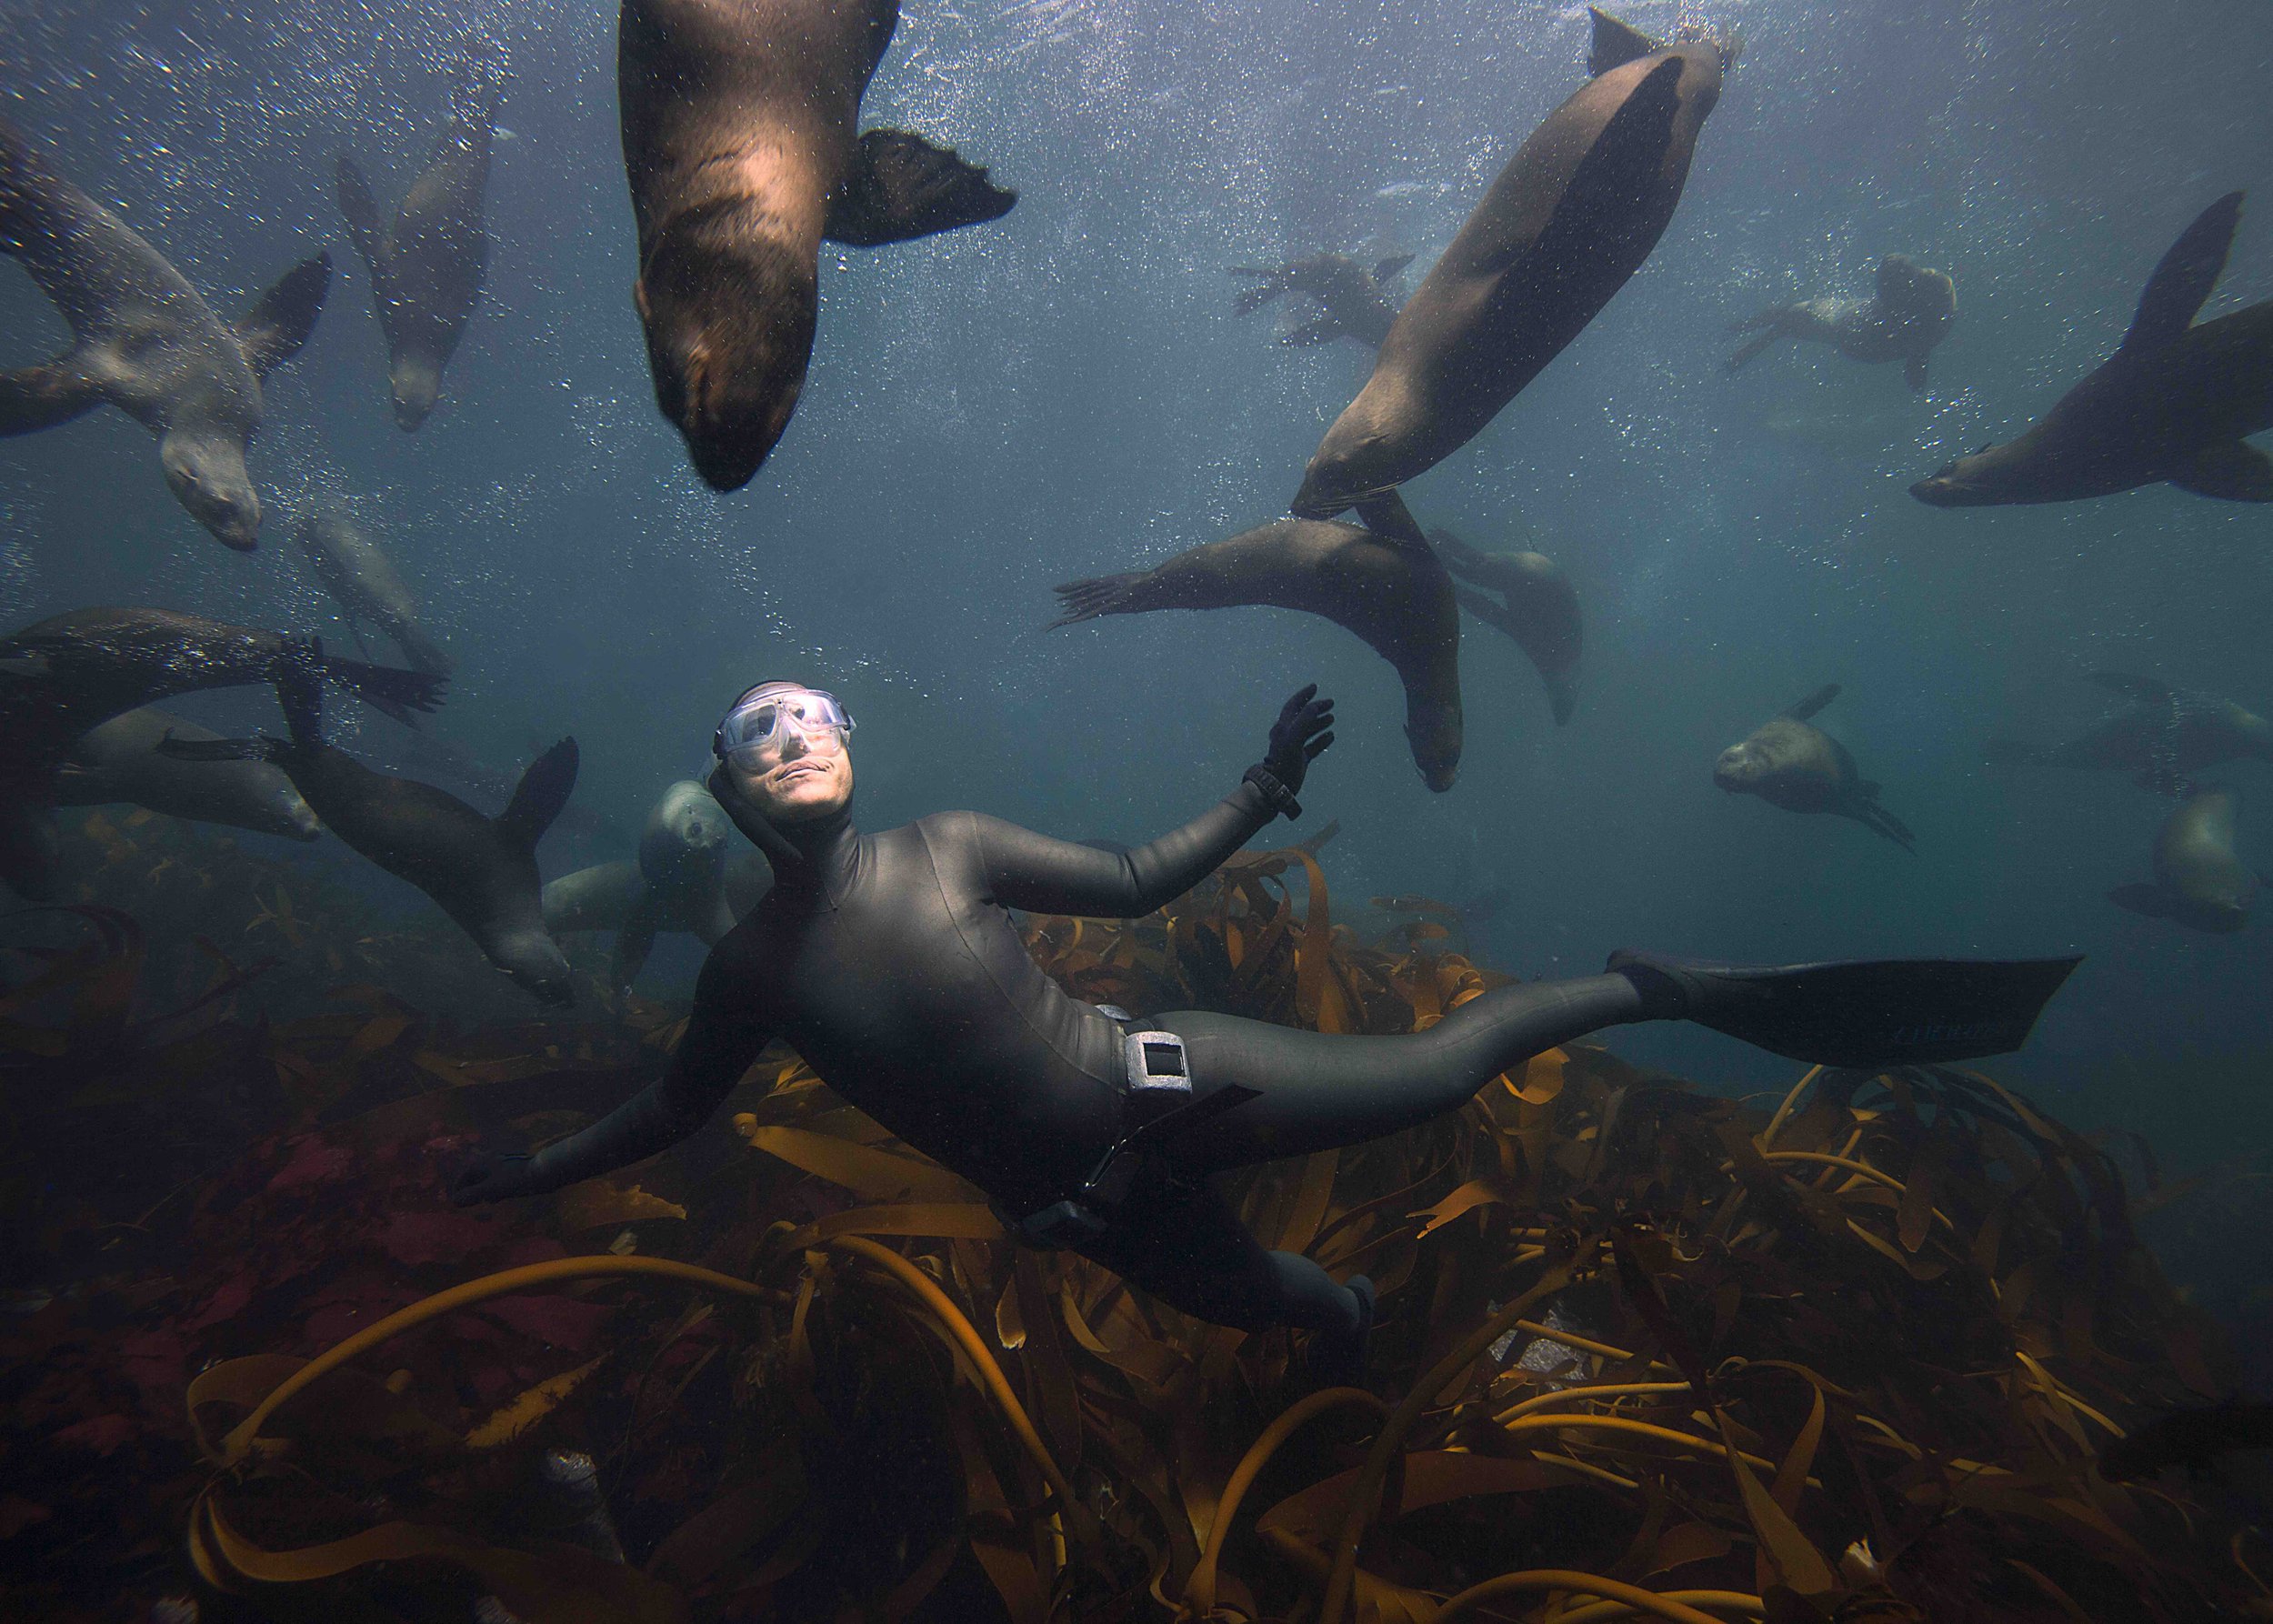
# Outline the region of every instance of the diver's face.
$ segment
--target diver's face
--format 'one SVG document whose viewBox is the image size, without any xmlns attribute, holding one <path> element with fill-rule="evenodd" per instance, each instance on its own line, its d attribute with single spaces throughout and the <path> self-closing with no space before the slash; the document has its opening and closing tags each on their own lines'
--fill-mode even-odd
<svg viewBox="0 0 2273 1624">
<path fill-rule="evenodd" d="M 780 826 L 807 822 L 843 811 L 851 797 L 854 781 L 849 752 L 842 734 L 833 727 L 806 728 L 792 720 L 783 725 L 776 738 L 756 751 L 737 751 L 727 765 L 736 788 L 770 822 Z"/>
</svg>

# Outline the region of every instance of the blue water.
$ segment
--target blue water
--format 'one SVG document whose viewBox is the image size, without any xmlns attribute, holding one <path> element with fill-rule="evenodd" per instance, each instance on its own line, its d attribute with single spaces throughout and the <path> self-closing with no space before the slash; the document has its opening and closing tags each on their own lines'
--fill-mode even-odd
<svg viewBox="0 0 2273 1624">
<path fill-rule="evenodd" d="M 2273 295 L 2273 53 L 2260 5 L 1725 4 L 1706 17 L 1745 41 L 1673 225 L 1640 275 L 1485 435 L 1407 490 L 1415 512 L 1487 547 L 1537 546 L 1569 571 L 1587 616 L 1578 713 L 1558 731 L 1518 651 L 1471 623 L 1463 647 L 1467 747 L 1457 787 L 1431 795 L 1410 766 L 1388 667 L 1327 623 L 1269 610 L 1116 618 L 1046 636 L 1053 582 L 1136 566 L 1279 515 L 1319 434 L 1366 376 L 1361 349 L 1277 346 L 1272 314 L 1235 320 L 1225 268 L 1331 249 L 1419 252 L 1413 286 L 1509 151 L 1582 77 L 1584 9 L 1527 5 L 1146 4 L 1081 0 L 908 4 L 865 115 L 949 141 L 1022 194 L 1004 221 L 891 249 L 825 254 L 820 342 L 795 425 L 753 486 L 724 498 L 702 487 L 653 402 L 630 293 L 635 254 L 615 123 L 613 8 L 598 4 L 271 5 L 14 0 L 0 8 L 0 107 L 232 312 L 299 256 L 328 245 L 337 276 L 313 342 L 273 379 L 252 466 L 271 513 L 259 554 L 226 554 L 166 494 L 147 434 L 115 410 L 0 446 L 0 625 L 96 602 L 145 603 L 345 637 L 288 541 L 295 505 L 344 494 L 383 538 L 461 665 L 439 731 L 509 768 L 565 732 L 584 745 L 579 801 L 632 825 L 666 782 L 700 769 L 717 712 L 747 682 L 788 674 L 832 688 L 853 707 L 864 822 L 966 805 L 1069 836 L 1141 839 L 1215 799 L 1256 755 L 1281 697 L 1315 679 L 1341 702 L 1341 738 L 1303 797 L 1345 831 L 1327 855 L 1340 917 L 1368 929 L 1367 895 L 1509 893 L 1478 956 L 1529 977 L 1586 972 L 1627 943 L 1752 960 L 1895 954 L 2088 954 L 2027 1053 L 2000 1066 L 2080 1125 L 2144 1126 L 2182 1162 L 2254 1148 L 2273 1127 L 2248 1057 L 2273 1054 L 2266 925 L 2218 939 L 2118 911 L 2104 892 L 2144 877 L 2164 805 L 2112 776 L 1985 769 L 1991 733 L 2057 738 L 2105 708 L 2086 671 L 2138 670 L 2273 709 L 2268 515 L 2166 488 L 2047 509 L 1937 512 L 1908 497 L 1908 481 L 2023 424 L 2115 346 L 2148 269 L 2187 220 L 2228 189 L 2256 195 L 2211 312 Z M 334 154 L 355 150 L 391 209 L 484 42 L 510 65 L 488 212 L 495 242 L 487 293 L 421 433 L 394 428 L 367 286 L 330 196 Z M 1888 368 L 1788 346 L 1724 377 L 1727 323 L 1785 297 L 1862 291 L 1889 250 L 1950 271 L 1961 314 L 1921 400 Z M 1839 819 L 1792 817 L 1711 785 L 1717 751 L 1826 681 L 1847 691 L 1822 717 L 1919 837 L 1915 857 Z M 1668 1028 L 1618 1035 L 1620 1049 L 1735 1088 L 1775 1087 L 1790 1068 L 1710 1035 Z M 64 327 L 26 277 L 0 273 L 0 364 L 25 365 L 62 347 Z M 2244 850 L 2273 867 L 2262 765 L 2215 775 L 2245 789 Z M 400 889 L 329 844 L 277 851 L 388 896 Z M 267 720 L 265 695 L 182 706 L 214 727 Z M 547 875 L 624 852 L 554 836 Z M 2223 1057 L 2216 1088 L 2188 1088 L 2185 1050 Z M 390 724 L 365 717 L 355 742 L 384 755 Z M 1643 3 L 1628 20 L 1667 34 L 1674 10 Z"/>
</svg>

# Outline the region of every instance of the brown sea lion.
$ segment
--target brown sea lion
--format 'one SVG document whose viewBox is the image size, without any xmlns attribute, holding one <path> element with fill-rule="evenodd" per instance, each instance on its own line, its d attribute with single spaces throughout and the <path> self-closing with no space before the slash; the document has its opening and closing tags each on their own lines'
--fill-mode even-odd
<svg viewBox="0 0 2273 1624">
<path fill-rule="evenodd" d="M 105 403 L 116 405 L 156 435 L 166 483 L 183 506 L 223 544 L 244 552 L 256 546 L 262 508 L 245 464 L 248 443 L 263 419 L 262 379 L 303 346 L 322 307 L 329 279 L 328 255 L 304 261 L 266 291 L 237 323 L 225 324 L 168 259 L 109 210 L 55 171 L 19 132 L 0 120 L 0 250 L 16 256 L 72 328 L 74 346 L 45 364 L 0 375 L 0 436 L 54 427 Z"/>
<path fill-rule="evenodd" d="M 358 646 L 362 647 L 362 624 L 368 623 L 394 641 L 412 668 L 445 677 L 454 669 L 453 658 L 426 634 L 420 623 L 418 605 L 385 553 L 365 529 L 343 509 L 327 506 L 303 517 L 295 537 L 321 582 L 337 604 Z"/>
<path fill-rule="evenodd" d="M 897 0 L 624 0 L 619 23 L 618 73 L 622 145 L 638 230 L 639 272 L 636 291 L 659 406 L 683 433 L 697 472 L 715 488 L 733 491 L 750 481 L 785 430 L 803 386 L 816 330 L 818 246 L 825 237 L 863 247 L 896 242 L 998 217 L 1014 205 L 1016 194 L 990 185 L 986 170 L 904 131 L 856 131 L 860 99 L 898 23 Z"/>
<path fill-rule="evenodd" d="M 1312 458 L 1291 510 L 1302 518 L 1327 518 L 1417 476 L 1465 445 L 1570 343 L 1647 257 L 1678 204 L 1700 125 L 1718 97 L 1725 64 L 1718 45 L 1691 39 L 1664 48 L 1595 11 L 1594 78 L 1555 110 L 1515 154 L 1389 329 L 1368 382 L 1331 426 Z"/>
<path fill-rule="evenodd" d="M 1234 301 L 1234 316 L 1246 316 L 1289 292 L 1308 296 L 1322 307 L 1322 313 L 1279 336 L 1282 345 L 1317 346 L 1346 338 L 1378 348 L 1394 321 L 1398 308 L 1389 296 L 1389 286 L 1415 256 L 1407 253 L 1381 258 L 1369 266 L 1347 255 L 1328 252 L 1272 268 L 1246 266 L 1232 267 L 1230 274 L 1253 280 L 1257 285 L 1242 290 Z"/>
<path fill-rule="evenodd" d="M 382 232 L 379 210 L 368 181 L 352 157 L 342 155 L 335 165 L 336 195 L 352 243 L 370 271 L 374 303 L 387 344 L 393 411 L 399 427 L 409 433 L 421 426 L 436 404 L 444 370 L 454 354 L 483 288 L 490 246 L 482 215 L 490 166 L 499 86 L 491 77 L 468 97 L 438 140 L 426 166 L 405 195 L 392 224 Z"/>
<path fill-rule="evenodd" d="M 1727 370 L 1738 370 L 1780 339 L 1828 345 L 1850 359 L 1872 365 L 1900 360 L 1906 383 L 1915 392 L 1926 389 L 1929 353 L 1946 338 L 1957 315 L 1954 280 L 1945 273 L 1919 265 L 1907 256 L 1897 254 L 1883 257 L 1877 268 L 1876 296 L 1867 299 L 1830 297 L 1799 302 L 1771 309 L 1733 324 L 1732 335 L 1755 335 L 1728 358 Z"/>
<path fill-rule="evenodd" d="M 714 945 L 750 910 L 771 884 L 771 873 L 764 856 L 730 838 L 735 826 L 704 786 L 684 779 L 671 786 L 646 816 L 636 861 L 601 864 L 546 883 L 541 899 L 546 929 L 556 937 L 567 931 L 609 929 L 617 934 L 613 976 L 617 987 L 628 987 L 636 979 L 658 933 L 690 933 L 706 946 Z"/>
<path fill-rule="evenodd" d="M 2075 769 L 2117 771 L 2131 775 L 2139 787 L 2157 793 L 2182 797 L 2192 792 L 2190 776 L 2208 767 L 2245 757 L 2273 761 L 2273 723 L 2227 698 L 2172 687 L 2158 679 L 2112 672 L 2096 672 L 2088 679 L 2132 700 L 2132 707 L 2111 715 L 2077 737 L 2054 747 L 2038 749 L 2009 737 L 1990 740 L 1987 757 L 1993 765 L 2049 765 Z"/>
<path fill-rule="evenodd" d="M 1458 670 L 1459 622 L 1452 579 L 1427 547 L 1349 524 L 1284 519 L 1180 553 L 1153 568 L 1061 585 L 1056 588 L 1065 613 L 1046 630 L 1101 616 L 1141 613 L 1167 608 L 1204 609 L 1269 605 L 1319 615 L 1351 631 L 1393 666 L 1406 688 L 1406 730 L 1416 764 L 1431 789 L 1447 791 L 1456 777 L 1464 737 Z"/>
<path fill-rule="evenodd" d="M 2019 437 L 1953 461 L 1909 488 L 1916 498 L 1939 507 L 2084 500 L 2165 481 L 2198 495 L 2232 501 L 2273 502 L 2273 460 L 2244 438 L 2273 427 L 2273 299 L 2197 326 L 2193 321 L 2224 269 L 2244 196 L 2237 190 L 2216 201 L 2186 229 L 2155 268 L 2119 348 Z"/>
<path fill-rule="evenodd" d="M 1577 596 L 1567 575 L 1551 559 L 1533 550 L 1493 555 L 1477 550 L 1446 529 L 1434 528 L 1427 536 L 1452 574 L 1470 586 L 1455 586 L 1459 606 L 1516 642 L 1537 669 L 1547 690 L 1557 726 L 1567 724 L 1575 705 L 1577 670 L 1583 648 L 1583 628 Z"/>
<path fill-rule="evenodd" d="M 433 786 L 374 771 L 323 738 L 321 683 L 311 672 L 295 667 L 282 673 L 276 685 L 291 737 L 205 741 L 166 740 L 159 750 L 186 761 L 261 760 L 282 769 L 331 831 L 360 855 L 428 895 L 514 982 L 549 1006 L 574 1002 L 567 963 L 545 927 L 535 847 L 573 791 L 579 757 L 575 739 L 566 737 L 537 758 L 524 774 L 506 809 L 493 820 Z"/>
<path fill-rule="evenodd" d="M 1839 685 L 1826 686 L 1765 723 L 1744 740 L 1722 752 L 1715 767 L 1714 782 L 1726 792 L 1752 794 L 1782 809 L 1802 813 L 1825 813 L 1851 818 L 1910 851 L 1914 849 L 1912 832 L 1877 802 L 1881 786 L 1861 778 L 1847 748 L 1807 722 L 1840 694 Z"/>
<path fill-rule="evenodd" d="M 2168 919 L 2198 930 L 2225 935 L 2243 928 L 2260 886 L 2260 877 L 2239 859 L 2234 847 L 2239 796 L 2227 788 L 2198 789 L 2175 808 L 2158 833 L 2152 851 L 2154 883 L 2126 885 L 2109 892 L 2109 900 L 2130 912 Z"/>
<path fill-rule="evenodd" d="M 76 741 L 56 779 L 55 805 L 65 807 L 129 804 L 167 816 L 308 841 L 320 837 L 321 823 L 284 774 L 258 761 L 185 762 L 160 753 L 155 747 L 165 737 L 208 741 L 222 737 L 156 707 L 145 707 L 125 712 L 94 728 Z"/>
<path fill-rule="evenodd" d="M 438 707 L 445 684 L 438 677 L 326 657 L 316 639 L 237 627 L 170 610 L 102 607 L 70 611 L 0 638 L 0 879 L 34 901 L 54 896 L 56 850 L 51 816 L 60 775 L 77 739 L 111 718 L 140 706 L 184 693 L 273 681 L 287 670 L 305 669 L 338 684 L 397 718 Z"/>
</svg>

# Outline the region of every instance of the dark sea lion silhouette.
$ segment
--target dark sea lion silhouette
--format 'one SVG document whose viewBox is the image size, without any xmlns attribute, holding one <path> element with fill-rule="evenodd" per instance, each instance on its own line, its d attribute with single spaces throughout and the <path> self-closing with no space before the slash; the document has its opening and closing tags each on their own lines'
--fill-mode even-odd
<svg viewBox="0 0 2273 1624">
<path fill-rule="evenodd" d="M 1928 356 L 1947 336 L 1957 316 L 1955 282 L 1946 273 L 1919 265 L 1906 255 L 1893 254 L 1882 258 L 1877 268 L 1876 295 L 1870 299 L 1827 297 L 1786 305 L 1738 321 L 1729 329 L 1733 335 L 1755 335 L 1728 358 L 1727 369 L 1738 370 L 1780 339 L 1828 345 L 1848 358 L 1870 365 L 1901 361 L 1905 381 L 1914 392 L 1927 387 Z"/>
<path fill-rule="evenodd" d="M 156 746 L 167 737 L 202 742 L 222 737 L 153 706 L 127 711 L 90 730 L 75 743 L 56 778 L 55 805 L 63 807 L 129 804 L 168 816 L 309 841 L 320 837 L 321 823 L 284 774 L 260 761 L 186 762 L 158 752 Z"/>
<path fill-rule="evenodd" d="M 901 130 L 856 131 L 861 97 L 897 25 L 897 0 L 625 0 L 619 19 L 618 73 L 622 145 L 638 231 L 639 273 L 635 291 L 660 410 L 680 428 L 699 475 L 716 490 L 735 490 L 750 481 L 785 430 L 803 386 L 815 337 L 818 249 L 824 237 L 861 247 L 897 242 L 1001 216 L 1016 195 L 988 183 L 986 170 Z"/>
<path fill-rule="evenodd" d="M 341 508 L 326 507 L 305 516 L 295 530 L 295 539 L 321 582 L 336 603 L 360 648 L 363 625 L 369 624 L 395 642 L 412 668 L 445 677 L 454 669 L 454 659 L 423 630 L 417 603 L 382 549 L 361 525 Z"/>
<path fill-rule="evenodd" d="M 18 257 L 71 327 L 74 346 L 45 364 L 0 375 L 0 435 L 19 435 L 55 426 L 105 403 L 120 407 L 157 436 L 164 475 L 178 501 L 222 543 L 241 552 L 255 547 L 262 509 L 245 466 L 247 446 L 263 417 L 262 378 L 302 347 L 320 312 L 330 277 L 327 254 L 304 261 L 266 291 L 236 324 L 225 324 L 165 257 L 117 216 L 55 172 L 19 132 L 0 120 L 0 249 Z"/>
<path fill-rule="evenodd" d="M 1368 382 L 1331 426 L 1312 458 L 1291 510 L 1301 518 L 1327 518 L 1411 479 L 1464 446 L 1577 336 L 1648 256 L 1678 203 L 1700 126 L 1718 97 L 1725 64 L 1717 44 L 1691 40 L 1663 48 L 1596 11 L 1593 79 L 1554 111 L 1515 154 L 1392 325 Z"/>
<path fill-rule="evenodd" d="M 1755 795 L 1778 808 L 1799 813 L 1823 813 L 1852 818 L 1908 850 L 1914 850 L 1912 831 L 1877 802 L 1881 786 L 1860 778 L 1850 752 L 1808 722 L 1841 693 L 1836 683 L 1821 688 L 1762 725 L 1744 740 L 1722 752 L 1716 766 L 1713 781 L 1726 792 Z"/>
<path fill-rule="evenodd" d="M 435 709 L 446 685 L 438 677 L 326 657 L 318 640 L 245 627 L 174 611 L 98 606 L 56 616 L 0 639 L 0 879 L 35 902 L 52 899 L 56 878 L 52 809 L 56 803 L 57 783 L 76 741 L 103 723 L 128 710 L 183 693 L 275 681 L 288 671 L 302 670 L 338 684 L 401 721 L 412 711 Z"/>
<path fill-rule="evenodd" d="M 2197 930 L 2222 934 L 2238 931 L 2246 923 L 2261 882 L 2260 877 L 2239 859 L 2234 844 L 2240 797 L 2229 788 L 2204 788 L 2196 791 L 2173 810 L 2158 832 L 2152 849 L 2154 883 L 2125 885 L 2108 893 L 2110 901 L 2134 913 L 2171 920 Z"/>
<path fill-rule="evenodd" d="M 523 775 L 507 807 L 494 820 L 434 786 L 375 771 L 323 739 L 321 685 L 310 672 L 290 668 L 276 682 L 291 737 L 163 742 L 160 751 L 191 762 L 253 758 L 272 763 L 286 775 L 329 829 L 364 857 L 427 894 L 516 984 L 550 1006 L 574 1002 L 567 963 L 545 927 L 535 847 L 572 793 L 579 763 L 576 741 L 566 737 L 538 757 Z"/>
<path fill-rule="evenodd" d="M 1102 616 L 1142 613 L 1168 608 L 1204 609 L 1264 605 L 1320 615 L 1357 635 L 1397 669 L 1407 697 L 1407 733 L 1416 764 L 1432 790 L 1448 790 L 1457 776 L 1463 735 L 1458 668 L 1459 622 L 1452 579 L 1425 543 L 1417 546 L 1372 529 L 1339 523 L 1285 519 L 1187 550 L 1150 569 L 1064 584 L 1056 588 L 1065 613 L 1046 630 Z"/>
<path fill-rule="evenodd" d="M 716 945 L 757 902 L 772 881 L 765 857 L 736 838 L 732 821 L 703 785 L 684 779 L 671 786 L 646 816 L 636 860 L 600 864 L 546 883 L 541 895 L 546 928 L 556 937 L 570 931 L 609 929 L 617 934 L 613 976 L 616 986 L 627 987 L 636 980 L 658 933 L 690 933 L 706 946 Z"/>
<path fill-rule="evenodd" d="M 388 348 L 391 393 L 395 420 L 406 432 L 417 430 L 436 406 L 443 376 L 482 292 L 490 246 L 484 221 L 499 86 L 491 77 L 454 115 L 420 175 L 406 192 L 391 225 L 384 230 L 372 188 L 353 157 L 342 155 L 335 165 L 335 192 L 353 245 L 371 274 L 374 304 Z"/>
<path fill-rule="evenodd" d="M 1583 649 L 1583 625 L 1577 594 L 1567 576 L 1551 559 L 1533 550 L 1493 555 L 1477 550 L 1440 526 L 1428 531 L 1428 538 L 1449 571 L 1467 586 L 1455 584 L 1458 605 L 1516 642 L 1540 675 L 1557 726 L 1567 723 L 1576 701 L 1577 671 Z"/>
<path fill-rule="evenodd" d="M 2109 716 L 2072 739 L 2048 748 L 2037 748 L 2009 738 L 1991 739 L 1986 755 L 1995 765 L 2048 765 L 2081 770 L 2105 770 L 2130 774 L 2142 789 L 2178 797 L 2191 792 L 2190 776 L 2206 768 L 2245 757 L 2273 761 L 2273 724 L 2229 699 L 2175 687 L 2154 678 L 2113 672 L 2097 672 L 2088 679 L 2133 701 L 2130 707 Z"/>
<path fill-rule="evenodd" d="M 1242 290 L 1234 301 L 1234 316 L 1247 316 L 1285 294 L 1301 294 L 1317 302 L 1322 313 L 1279 336 L 1282 345 L 1317 346 L 1346 338 L 1377 348 L 1387 336 L 1398 310 L 1389 295 L 1389 286 L 1415 256 L 1407 253 L 1381 258 L 1369 266 L 1349 256 L 1329 251 L 1277 267 L 1231 267 L 1230 275 L 1250 279 L 1257 285 Z"/>
<path fill-rule="evenodd" d="M 1914 497 L 1939 507 L 2082 500 L 2165 481 L 2198 495 L 2232 501 L 2273 502 L 2273 461 L 2244 437 L 2273 427 L 2273 299 L 2197 326 L 2193 321 L 2224 269 L 2245 194 L 2236 191 L 2218 199 L 2184 231 L 2155 268 L 2119 348 L 2018 438 L 1956 460 L 1909 487 Z"/>
</svg>

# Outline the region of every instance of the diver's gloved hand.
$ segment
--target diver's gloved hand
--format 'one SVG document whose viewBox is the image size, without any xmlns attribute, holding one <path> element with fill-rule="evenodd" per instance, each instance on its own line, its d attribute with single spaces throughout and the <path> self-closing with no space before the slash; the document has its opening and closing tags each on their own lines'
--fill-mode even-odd
<svg viewBox="0 0 2273 1624">
<path fill-rule="evenodd" d="M 1271 730 L 1268 748 L 1263 762 L 1248 769 L 1243 777 L 1257 787 L 1280 812 L 1290 818 L 1300 817 L 1301 807 L 1296 797 L 1304 783 L 1309 763 L 1333 743 L 1333 700 L 1317 698 L 1317 685 L 1310 684 L 1288 698 Z"/>
<path fill-rule="evenodd" d="M 545 1192 L 534 1174 L 534 1158 L 526 1154 L 484 1151 L 477 1151 L 455 1171 L 449 1181 L 449 1197 L 454 1206 L 463 1208 Z"/>
<path fill-rule="evenodd" d="M 780 831 L 766 822 L 740 792 L 727 766 L 722 760 L 712 767 L 706 787 L 740 832 L 775 863 L 798 857 L 794 847 L 789 847 Z"/>
</svg>

